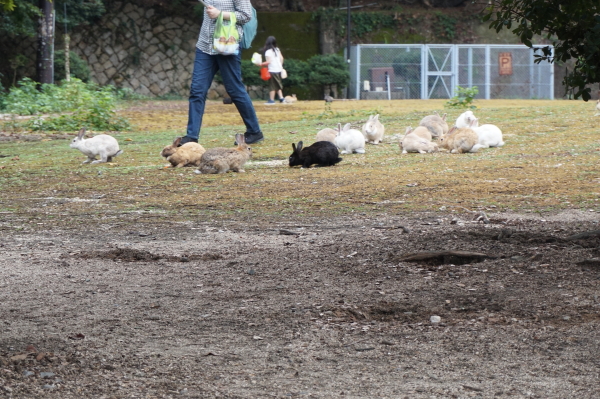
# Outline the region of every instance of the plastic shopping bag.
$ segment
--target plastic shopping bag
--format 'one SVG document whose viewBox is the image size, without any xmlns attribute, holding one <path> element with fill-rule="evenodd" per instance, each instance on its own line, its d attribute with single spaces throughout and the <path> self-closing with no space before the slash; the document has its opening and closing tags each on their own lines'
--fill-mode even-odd
<svg viewBox="0 0 600 399">
<path fill-rule="evenodd" d="M 269 72 L 267 67 L 262 67 L 260 71 L 261 79 L 266 81 L 270 80 L 271 77 L 270 72 Z"/>
<path fill-rule="evenodd" d="M 236 19 L 235 14 L 231 12 L 229 21 L 223 21 L 223 15 L 222 13 L 218 16 L 215 27 L 215 31 L 213 39 L 213 48 L 218 54 L 228 55 L 237 54 L 239 50 L 239 35 L 236 26 Z"/>
<path fill-rule="evenodd" d="M 256 52 L 252 55 L 251 62 L 256 65 L 260 65 L 262 62 L 262 55 L 259 53 Z"/>
</svg>

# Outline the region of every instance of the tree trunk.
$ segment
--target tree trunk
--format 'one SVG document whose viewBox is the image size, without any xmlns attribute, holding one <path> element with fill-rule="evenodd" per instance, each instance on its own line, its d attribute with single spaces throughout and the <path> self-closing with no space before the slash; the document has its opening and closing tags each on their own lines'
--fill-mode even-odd
<svg viewBox="0 0 600 399">
<path fill-rule="evenodd" d="M 41 12 L 41 16 L 39 21 L 38 34 L 38 43 L 36 69 L 37 75 L 37 81 L 40 83 L 47 83 L 52 84 L 54 81 L 54 75 L 53 71 L 54 63 L 54 42 L 55 22 L 54 3 L 49 0 L 39 0 L 39 5 Z"/>
</svg>

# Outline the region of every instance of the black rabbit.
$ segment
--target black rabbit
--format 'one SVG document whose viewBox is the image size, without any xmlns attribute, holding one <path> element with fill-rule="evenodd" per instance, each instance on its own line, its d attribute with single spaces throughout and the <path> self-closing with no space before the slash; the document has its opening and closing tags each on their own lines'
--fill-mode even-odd
<svg viewBox="0 0 600 399">
<path fill-rule="evenodd" d="M 293 152 L 289 158 L 289 166 L 291 167 L 301 165 L 305 168 L 310 168 L 311 164 L 316 164 L 319 166 L 332 166 L 343 160 L 339 156 L 339 150 L 333 143 L 326 141 L 319 141 L 303 149 L 303 142 L 301 141 L 296 145 L 292 143 Z"/>
</svg>

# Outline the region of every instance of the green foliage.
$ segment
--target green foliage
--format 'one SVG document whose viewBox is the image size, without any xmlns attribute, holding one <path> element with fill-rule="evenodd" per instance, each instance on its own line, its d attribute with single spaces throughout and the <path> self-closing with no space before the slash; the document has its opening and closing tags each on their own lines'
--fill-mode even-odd
<svg viewBox="0 0 600 399">
<path fill-rule="evenodd" d="M 18 87 L 13 87 L 6 97 L 6 112 L 22 115 L 38 115 L 26 122 L 26 127 L 35 130 L 72 130 L 84 127 L 99 130 L 124 130 L 129 128 L 127 121 L 122 118 L 116 117 L 114 110 L 118 99 L 118 92 L 111 86 L 99 87 L 93 84 L 86 84 L 74 77 L 71 82 L 64 81 L 62 85 L 44 84 L 37 88 L 38 84 L 27 77 L 20 82 Z M 42 117 L 42 114 L 55 114 L 63 113 L 59 116 Z"/>
<path fill-rule="evenodd" d="M 392 14 L 388 12 L 363 12 L 359 13 L 351 13 L 351 26 L 352 34 L 357 37 L 364 37 L 366 34 L 378 29 L 385 28 L 391 28 L 397 26 Z"/>
<path fill-rule="evenodd" d="M 534 35 L 542 35 L 551 41 L 554 48 L 554 52 L 547 46 L 537 51 L 535 62 L 539 63 L 543 61 L 556 62 L 564 62 L 571 59 L 575 59 L 575 65 L 572 71 L 568 72 L 563 82 L 567 89 L 574 92 L 574 98 L 582 97 L 586 101 L 591 98 L 591 90 L 586 86 L 600 81 L 600 71 L 598 67 L 600 63 L 600 3 L 596 0 L 575 0 L 567 2 L 560 0 L 494 0 L 486 11 L 483 21 L 491 21 L 490 26 L 498 32 L 504 29 L 511 30 L 528 48 L 533 46 L 532 40 Z"/>
<path fill-rule="evenodd" d="M 311 57 L 308 61 L 309 71 L 309 84 L 319 85 L 325 88 L 335 85 L 342 87 L 346 87 L 350 80 L 350 76 L 347 63 L 345 61 L 340 55 L 334 54 L 329 54 L 325 55 L 319 55 Z"/>
<path fill-rule="evenodd" d="M 86 62 L 81 59 L 75 52 L 69 51 L 70 58 L 70 75 L 79 79 L 84 82 L 88 82 L 90 77 L 90 71 Z M 54 78 L 55 82 L 59 82 L 65 79 L 65 54 L 64 50 L 59 50 L 55 52 L 54 67 Z"/>
<path fill-rule="evenodd" d="M 268 83 L 268 81 L 265 81 L 260 78 L 260 67 L 254 64 L 249 60 L 242 60 L 241 64 L 242 74 L 242 80 L 246 86 L 266 86 Z"/>
<path fill-rule="evenodd" d="M 373 31 L 384 28 L 398 28 L 398 22 L 394 19 L 394 15 L 388 12 L 355 12 L 351 14 L 351 32 L 353 36 L 360 38 Z M 336 35 L 341 37 L 346 35 L 347 19 L 347 15 L 346 10 L 340 10 L 333 8 L 326 8 L 320 7 L 313 15 L 313 19 L 321 21 L 323 25 L 332 27 Z"/>
<path fill-rule="evenodd" d="M 0 8 L 2 8 L 2 10 L 6 12 L 13 11 L 15 7 L 15 5 L 14 0 L 0 0 Z"/>
<path fill-rule="evenodd" d="M 6 107 L 6 100 L 7 94 L 1 86 L 0 89 L 0 111 L 3 111 Z"/>
<path fill-rule="evenodd" d="M 0 0 L 0 8 L 9 6 L 9 8 L 0 14 L 0 33 L 15 35 L 35 36 L 37 32 L 36 28 L 38 19 L 41 14 L 38 0 Z M 56 0 L 54 5 L 56 12 L 56 28 L 61 30 L 64 25 L 64 5 L 66 2 L 67 8 L 67 20 L 69 28 L 94 21 L 106 12 L 103 0 L 88 0 L 84 1 L 78 0 Z"/>
<path fill-rule="evenodd" d="M 459 86 L 455 89 L 457 94 L 446 102 L 445 107 L 448 108 L 454 108 L 463 109 L 467 108 L 469 109 L 473 109 L 477 108 L 473 103 L 475 97 L 478 93 L 478 87 L 474 86 L 471 88 L 463 88 Z"/>
<path fill-rule="evenodd" d="M 456 35 L 456 26 L 458 22 L 457 19 L 438 11 L 434 13 L 437 21 L 433 26 L 436 36 L 446 38 L 450 40 L 454 39 Z"/>
<path fill-rule="evenodd" d="M 284 67 L 288 74 L 288 78 L 283 79 L 283 83 L 284 87 L 301 86 L 305 85 L 308 83 L 310 72 L 310 68 L 308 62 L 292 59 L 285 58 L 284 63 Z"/>
<path fill-rule="evenodd" d="M 41 14 L 39 7 L 37 6 L 37 2 L 22 0 L 16 0 L 12 3 L 11 10 L 0 13 L 0 34 L 19 35 L 29 36 L 32 37 L 36 35 L 37 20 Z"/>
</svg>

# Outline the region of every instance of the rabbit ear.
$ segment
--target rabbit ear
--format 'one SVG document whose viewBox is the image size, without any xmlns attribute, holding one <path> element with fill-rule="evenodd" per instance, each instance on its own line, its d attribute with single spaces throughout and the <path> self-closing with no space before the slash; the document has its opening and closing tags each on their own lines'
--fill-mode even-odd
<svg viewBox="0 0 600 399">
<path fill-rule="evenodd" d="M 446 121 L 447 113 L 444 113 L 441 118 L 442 118 L 443 121 Z"/>
<path fill-rule="evenodd" d="M 342 128 L 341 123 L 338 123 L 337 128 L 338 133 L 342 131 Z"/>
<path fill-rule="evenodd" d="M 177 147 L 177 145 L 178 147 L 182 139 L 182 137 L 178 137 L 174 140 L 173 145 L 173 146 Z"/>
<path fill-rule="evenodd" d="M 352 124 L 348 123 L 344 126 L 343 131 L 346 131 L 350 129 L 351 125 Z"/>
<path fill-rule="evenodd" d="M 476 118 L 474 118 L 470 121 L 469 126 L 470 128 L 475 127 L 477 127 L 478 121 L 478 119 Z"/>
<path fill-rule="evenodd" d="M 80 130 L 77 137 L 78 139 L 82 139 L 84 136 L 86 132 L 86 128 L 85 127 L 81 129 Z"/>
<path fill-rule="evenodd" d="M 413 129 L 412 128 L 410 125 L 409 128 L 408 126 L 405 132 L 405 134 L 407 134 L 411 133 Z"/>
<path fill-rule="evenodd" d="M 373 121 L 377 121 L 379 117 L 379 114 L 378 114 L 373 117 Z"/>
<path fill-rule="evenodd" d="M 299 153 L 302 150 L 303 146 L 303 142 L 301 141 L 299 141 L 295 150 L 296 151 Z"/>
<path fill-rule="evenodd" d="M 245 136 L 242 134 L 236 134 L 235 136 L 236 142 L 239 144 L 237 145 L 245 144 Z"/>
</svg>

